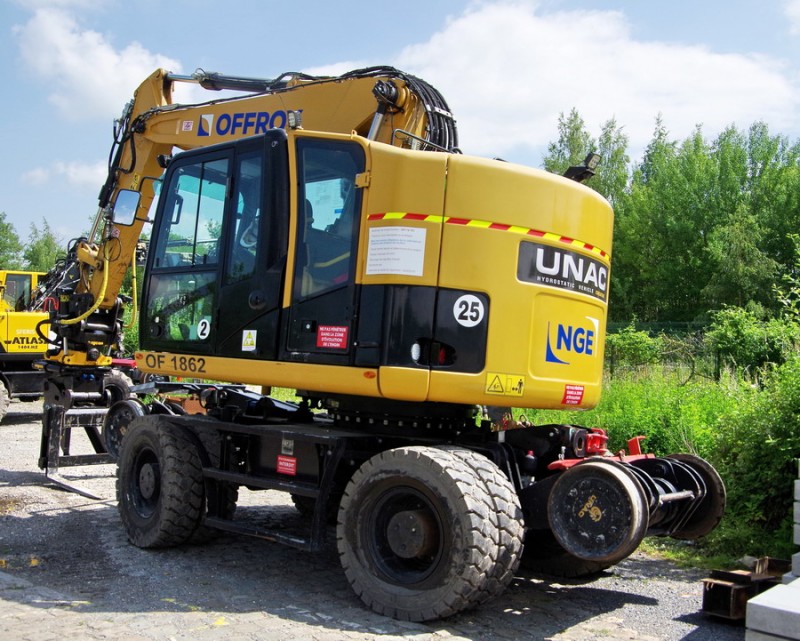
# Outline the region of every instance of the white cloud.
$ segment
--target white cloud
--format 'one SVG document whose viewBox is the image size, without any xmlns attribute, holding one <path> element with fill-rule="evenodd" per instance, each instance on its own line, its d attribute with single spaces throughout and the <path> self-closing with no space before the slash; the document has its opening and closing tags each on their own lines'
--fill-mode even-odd
<svg viewBox="0 0 800 641">
<path fill-rule="evenodd" d="M 46 168 L 36 168 L 24 173 L 21 178 L 24 183 L 29 185 L 36 186 L 44 185 L 49 181 L 50 173 Z"/>
<path fill-rule="evenodd" d="M 58 180 L 62 180 L 71 185 L 79 187 L 87 187 L 96 188 L 104 182 L 108 171 L 107 164 L 103 162 L 89 163 L 56 161 L 51 166 L 35 168 L 23 174 L 22 179 L 24 183 L 35 186 L 40 186 Z"/>
<path fill-rule="evenodd" d="M 180 72 L 180 63 L 165 56 L 149 52 L 139 42 L 131 42 L 118 51 L 104 35 L 95 31 L 82 29 L 73 17 L 60 8 L 39 8 L 26 24 L 14 28 L 23 61 L 42 78 L 51 83 L 53 89 L 48 98 L 66 118 L 76 120 L 100 116 L 109 117 L 118 115 L 140 82 L 159 66 L 175 72 Z M 75 6 L 76 0 L 62 0 L 63 5 Z M 91 4 L 83 1 L 80 6 Z"/>
<path fill-rule="evenodd" d="M 398 57 L 397 65 L 431 82 L 441 90 L 458 120 L 461 146 L 468 153 L 503 155 L 512 150 L 539 149 L 554 139 L 558 115 L 576 107 L 596 137 L 603 123 L 614 116 L 630 137 L 634 159 L 652 136 L 656 116 L 661 113 L 673 138 L 687 137 L 698 123 L 706 135 L 710 137 L 732 124 L 744 129 L 757 120 L 765 120 L 775 132 L 798 131 L 798 90 L 780 61 L 756 55 L 718 54 L 705 47 L 635 40 L 623 14 L 612 11 L 573 11 L 545 12 L 537 2 L 480 3 L 450 22 L 427 42 L 407 47 Z"/>
<path fill-rule="evenodd" d="M 65 177 L 68 183 L 78 186 L 84 186 L 95 188 L 104 182 L 108 174 L 108 167 L 105 162 L 89 163 L 71 162 L 56 162 L 53 166 L 53 170 L 55 174 Z"/>
<path fill-rule="evenodd" d="M 800 35 L 800 0 L 785 0 L 783 4 L 784 6 L 784 14 L 787 18 L 789 22 L 789 30 L 792 35 Z"/>
</svg>

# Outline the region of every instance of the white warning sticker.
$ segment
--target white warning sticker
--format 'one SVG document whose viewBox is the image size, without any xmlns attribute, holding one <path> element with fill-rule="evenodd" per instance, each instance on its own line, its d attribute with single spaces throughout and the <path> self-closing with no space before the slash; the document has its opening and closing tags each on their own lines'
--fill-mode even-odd
<svg viewBox="0 0 800 641">
<path fill-rule="evenodd" d="M 244 352 L 256 351 L 257 334 L 257 330 L 243 330 L 242 337 L 242 345 L 241 350 Z"/>
</svg>

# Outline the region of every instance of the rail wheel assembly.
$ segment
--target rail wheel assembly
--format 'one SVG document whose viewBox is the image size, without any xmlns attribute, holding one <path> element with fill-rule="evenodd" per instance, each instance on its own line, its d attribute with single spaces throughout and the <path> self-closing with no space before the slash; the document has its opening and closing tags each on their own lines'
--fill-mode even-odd
<svg viewBox="0 0 800 641">
<path fill-rule="evenodd" d="M 726 493 L 722 479 L 713 467 L 703 459 L 689 454 L 679 454 L 663 457 L 636 453 L 631 455 L 587 457 L 584 461 L 554 464 L 560 471 L 546 480 L 541 493 L 531 492 L 525 504 L 527 515 L 536 515 L 526 536 L 523 566 L 530 570 L 563 577 L 587 576 L 601 571 L 619 562 L 636 550 L 644 536 L 668 536 L 678 539 L 700 539 L 717 526 L 724 512 Z"/>
</svg>

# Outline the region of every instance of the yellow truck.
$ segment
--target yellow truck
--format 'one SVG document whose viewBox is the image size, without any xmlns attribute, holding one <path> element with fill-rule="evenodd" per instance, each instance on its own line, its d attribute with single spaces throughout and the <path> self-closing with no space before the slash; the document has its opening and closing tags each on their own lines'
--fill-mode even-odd
<svg viewBox="0 0 800 641">
<path fill-rule="evenodd" d="M 46 274 L 39 272 L 12 270 L 0 270 L 0 384 L 0 422 L 4 418 L 11 399 L 34 400 L 41 397 L 44 378 L 43 373 L 33 367 L 34 361 L 43 357 L 46 349 L 46 342 L 37 334 L 36 327 L 39 322 L 47 319 L 49 315 L 45 311 L 34 312 L 28 310 L 40 280 Z"/>
<path fill-rule="evenodd" d="M 74 286 L 63 288 L 49 326 L 54 336 L 45 362 L 47 406 L 64 410 L 45 415 L 45 430 L 58 430 L 72 399 L 103 396 L 103 376 L 121 328 L 120 286 L 146 224 L 150 239 L 139 321 L 141 350 L 135 354 L 137 368 L 151 375 L 191 378 L 181 389 L 196 394 L 203 412 L 190 414 L 171 401 L 126 399 L 112 405 L 103 422 L 103 441 L 118 460 L 118 510 L 131 543 L 151 549 L 205 539 L 215 530 L 236 532 L 315 551 L 321 548 L 332 518 L 342 565 L 352 587 L 368 607 L 389 616 L 417 621 L 445 617 L 500 595 L 521 563 L 563 575 L 591 574 L 632 554 L 645 535 L 699 538 L 716 527 L 725 506 L 725 489 L 716 471 L 702 459 L 684 454 L 658 458 L 643 452 L 635 439 L 626 453 L 610 453 L 602 429 L 563 424 L 530 425 L 524 408 L 591 408 L 600 398 L 612 252 L 613 211 L 604 199 L 578 181 L 523 166 L 460 154 L 454 119 L 443 96 L 425 81 L 387 66 L 330 78 L 288 73 L 269 80 L 204 73 L 182 76 L 158 69 L 141 84 L 117 123 L 111 164 L 93 232 L 74 249 Z M 236 516 L 238 487 L 285 491 L 309 517 L 306 533 L 296 534 Z M 246 93 L 190 105 L 174 104 L 171 88 L 180 81 Z M 274 386 L 294 388 L 300 401 L 291 404 L 251 390 Z M 133 390 L 151 394 L 175 389 L 175 383 L 151 382 Z M 588 175 L 588 166 L 569 174 Z"/>
</svg>

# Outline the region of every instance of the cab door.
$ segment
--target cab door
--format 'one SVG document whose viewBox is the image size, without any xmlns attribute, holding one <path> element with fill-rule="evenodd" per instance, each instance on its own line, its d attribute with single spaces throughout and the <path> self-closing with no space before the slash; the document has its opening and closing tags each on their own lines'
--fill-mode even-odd
<svg viewBox="0 0 800 641">
<path fill-rule="evenodd" d="M 149 260 L 141 341 L 144 349 L 191 354 L 202 354 L 239 358 L 272 359 L 276 356 L 283 274 L 286 253 L 287 171 L 285 132 L 272 132 L 268 135 L 202 150 L 184 153 L 173 160 L 164 179 Z"/>
<path fill-rule="evenodd" d="M 352 362 L 357 317 L 355 272 L 361 214 L 362 189 L 357 186 L 357 177 L 365 171 L 366 156 L 362 146 L 353 141 L 297 137 L 296 141 L 297 209 L 295 256 L 290 306 L 288 311 L 285 359 L 305 362 L 348 365 Z"/>
<path fill-rule="evenodd" d="M 228 218 L 226 222 L 226 237 L 217 317 L 216 354 L 220 356 L 274 360 L 277 354 L 283 284 L 285 273 L 288 230 L 288 168 L 286 137 L 284 130 L 274 130 L 262 139 L 242 143 L 236 153 Z"/>
</svg>

